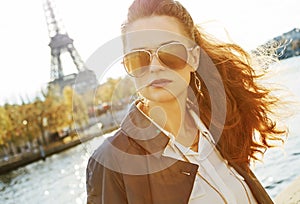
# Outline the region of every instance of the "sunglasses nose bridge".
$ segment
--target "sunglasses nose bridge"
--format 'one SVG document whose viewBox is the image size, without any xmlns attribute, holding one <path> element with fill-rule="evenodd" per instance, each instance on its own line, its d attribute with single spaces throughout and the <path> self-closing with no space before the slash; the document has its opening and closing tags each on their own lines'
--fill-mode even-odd
<svg viewBox="0 0 300 204">
<path fill-rule="evenodd" d="M 150 59 L 149 64 L 149 68 L 150 72 L 161 70 L 165 69 L 164 68 L 164 67 L 160 60 L 158 55 L 158 51 L 156 50 L 151 50 L 150 52 L 149 50 Z"/>
<path fill-rule="evenodd" d="M 151 64 L 154 58 L 154 55 L 158 61 L 159 57 L 157 53 L 157 50 L 147 50 L 148 53 L 150 57 L 149 60 L 150 58 L 149 63 Z"/>
</svg>

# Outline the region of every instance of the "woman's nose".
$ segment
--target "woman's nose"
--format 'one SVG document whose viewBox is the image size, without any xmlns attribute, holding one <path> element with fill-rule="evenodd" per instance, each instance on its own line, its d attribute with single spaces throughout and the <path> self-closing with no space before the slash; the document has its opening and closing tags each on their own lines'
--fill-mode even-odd
<svg viewBox="0 0 300 204">
<path fill-rule="evenodd" d="M 158 71 L 165 70 L 165 69 L 164 65 L 163 65 L 155 54 L 154 55 L 153 53 L 152 58 L 150 62 L 149 68 L 150 72 L 154 72 Z"/>
</svg>

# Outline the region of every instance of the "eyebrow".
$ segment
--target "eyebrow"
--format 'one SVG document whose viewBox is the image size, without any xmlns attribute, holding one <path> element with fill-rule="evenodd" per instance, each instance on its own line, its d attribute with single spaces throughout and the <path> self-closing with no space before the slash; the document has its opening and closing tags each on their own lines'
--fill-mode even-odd
<svg viewBox="0 0 300 204">
<path fill-rule="evenodd" d="M 173 40 L 171 41 L 164 42 L 158 45 L 157 48 L 159 48 L 161 46 L 175 42 L 180 42 L 176 40 Z M 131 51 L 140 50 L 145 50 L 148 48 L 144 47 L 141 47 L 137 48 L 131 49 Z"/>
</svg>

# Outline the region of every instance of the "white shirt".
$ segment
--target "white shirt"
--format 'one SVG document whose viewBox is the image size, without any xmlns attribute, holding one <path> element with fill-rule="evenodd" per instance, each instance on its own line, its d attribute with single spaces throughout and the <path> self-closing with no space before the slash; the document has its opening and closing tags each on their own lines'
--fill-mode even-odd
<svg viewBox="0 0 300 204">
<path fill-rule="evenodd" d="M 200 132 L 198 147 L 198 152 L 195 152 L 188 147 L 186 147 L 177 142 L 172 134 L 162 128 L 148 117 L 156 126 L 170 138 L 169 142 L 164 151 L 163 156 L 169 157 L 184 161 L 187 160 L 192 163 L 199 165 L 192 192 L 190 197 L 189 204 L 207 203 L 222 204 L 226 202 L 229 204 L 236 204 L 241 203 L 245 204 L 249 203 L 253 204 L 257 204 L 257 203 L 243 177 L 232 167 L 228 165 L 227 161 L 223 158 L 215 147 L 213 138 L 210 133 L 197 115 L 190 109 L 190 113 L 194 120 Z"/>
</svg>

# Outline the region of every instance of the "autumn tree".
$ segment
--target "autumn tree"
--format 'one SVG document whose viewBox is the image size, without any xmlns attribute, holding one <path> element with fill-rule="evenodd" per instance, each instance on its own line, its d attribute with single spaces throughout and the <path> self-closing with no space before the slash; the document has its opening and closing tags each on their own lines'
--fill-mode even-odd
<svg viewBox="0 0 300 204">
<path fill-rule="evenodd" d="M 39 132 L 40 138 L 41 136 L 42 142 L 43 144 L 47 146 L 48 142 L 46 138 L 46 130 L 47 112 L 47 107 L 45 101 L 42 101 L 42 99 L 38 97 L 37 97 L 33 103 L 32 102 L 33 110 L 33 114 L 34 123 L 36 127 L 37 133 Z"/>
<path fill-rule="evenodd" d="M 132 80 L 128 77 L 123 77 L 125 78 L 116 78 L 118 79 L 108 78 L 108 79 L 105 83 L 99 86 L 96 92 L 95 99 L 95 104 L 97 105 L 104 102 L 109 103 L 114 106 L 115 105 L 117 105 L 122 101 L 126 100 L 134 95 L 135 95 L 135 86 Z"/>
<path fill-rule="evenodd" d="M 44 107 L 46 111 L 44 114 L 45 114 L 44 120 L 43 122 L 45 125 L 45 129 L 49 132 L 51 133 L 60 132 L 65 128 L 69 126 L 69 119 L 68 108 L 64 102 L 63 98 L 60 93 L 59 87 L 57 86 L 52 86 L 54 87 L 49 87 L 44 103 Z"/>
<path fill-rule="evenodd" d="M 38 132 L 39 134 L 38 127 L 36 122 L 36 118 L 37 116 L 36 111 L 32 103 L 27 103 L 29 104 L 24 104 L 19 107 L 20 109 L 22 125 L 22 133 L 24 141 L 27 141 L 29 145 L 29 148 L 32 148 L 34 140 L 39 137 Z"/>
<path fill-rule="evenodd" d="M 63 89 L 64 103 L 66 104 L 67 110 L 69 117 L 70 123 L 71 125 L 74 121 L 72 129 L 76 127 L 77 125 L 80 128 L 84 127 L 84 125 L 88 124 L 88 111 L 87 106 L 84 102 L 81 96 L 74 91 L 71 87 L 67 86 Z"/>
<path fill-rule="evenodd" d="M 109 77 L 105 83 L 98 86 L 95 97 L 96 103 L 102 102 L 106 102 L 110 103 L 116 86 L 120 80 L 120 78 L 116 79 L 110 78 Z"/>
<path fill-rule="evenodd" d="M 14 154 L 17 154 L 16 147 L 17 146 L 23 145 L 26 139 L 25 138 L 23 133 L 24 131 L 23 119 L 22 117 L 20 105 L 12 104 L 14 105 L 9 104 L 5 104 L 4 107 L 6 111 L 11 122 L 11 127 L 7 134 L 7 139 L 9 151 Z"/>
<path fill-rule="evenodd" d="M 12 129 L 12 122 L 9 117 L 7 113 L 5 108 L 4 107 L 0 107 L 0 146 L 1 146 L 4 153 L 7 154 L 6 145 L 8 143 L 9 139 L 9 133 Z"/>
<path fill-rule="evenodd" d="M 115 85 L 113 94 L 112 99 L 113 102 L 117 102 L 123 99 L 129 98 L 133 96 L 135 94 L 136 90 L 135 86 L 132 80 L 128 77 L 123 77 L 125 78 L 120 78 L 117 84 Z"/>
</svg>

